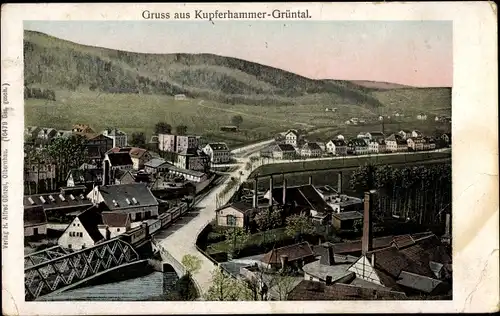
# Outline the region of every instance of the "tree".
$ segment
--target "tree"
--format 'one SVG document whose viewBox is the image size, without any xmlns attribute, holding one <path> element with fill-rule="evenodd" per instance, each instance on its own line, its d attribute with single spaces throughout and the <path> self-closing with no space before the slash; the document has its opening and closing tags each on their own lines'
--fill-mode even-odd
<svg viewBox="0 0 500 316">
<path fill-rule="evenodd" d="M 234 227 L 233 229 L 229 229 L 224 232 L 224 233 L 226 237 L 226 243 L 230 246 L 231 252 L 233 256 L 237 255 L 241 249 L 243 247 L 250 237 L 250 235 L 245 229 L 238 227 Z"/>
<path fill-rule="evenodd" d="M 290 293 L 294 288 L 296 285 L 295 278 L 292 276 L 288 275 L 285 273 L 279 273 L 274 277 L 272 287 L 278 295 L 278 298 L 280 301 L 287 300 Z"/>
<path fill-rule="evenodd" d="M 232 124 L 238 127 L 242 124 L 243 120 L 242 116 L 240 115 L 236 115 L 231 118 L 231 120 Z"/>
<path fill-rule="evenodd" d="M 47 154 L 48 158 L 56 167 L 56 179 L 58 183 L 64 181 L 70 169 L 78 167 L 87 160 L 87 151 L 86 144 L 87 142 L 85 138 L 81 136 L 72 136 L 67 138 L 55 138 L 47 147 Z"/>
<path fill-rule="evenodd" d="M 315 229 L 308 217 L 304 212 L 300 214 L 295 214 L 287 217 L 286 222 L 286 234 L 292 237 L 294 236 L 314 233 Z"/>
<path fill-rule="evenodd" d="M 131 138 L 129 142 L 131 146 L 136 147 L 141 147 L 141 148 L 145 147 L 146 143 L 146 138 L 144 133 L 142 132 L 134 132 L 133 134 L 132 132 Z"/>
<path fill-rule="evenodd" d="M 172 130 L 172 126 L 169 124 L 165 122 L 157 122 L 159 123 L 155 124 L 155 133 L 156 135 L 161 134 L 170 134 Z"/>
<path fill-rule="evenodd" d="M 204 299 L 208 301 L 233 301 L 252 300 L 252 293 L 244 283 L 243 281 L 237 280 L 227 274 L 223 272 L 221 268 L 216 268 L 212 273 L 211 285 L 207 291 L 204 295 Z"/>
<path fill-rule="evenodd" d="M 282 220 L 281 213 L 279 209 L 274 207 L 271 207 L 266 210 L 260 212 L 255 215 L 254 219 L 260 231 L 265 231 L 279 227 L 282 225 Z"/>
<path fill-rule="evenodd" d="M 182 261 L 182 265 L 186 268 L 187 272 L 189 275 L 196 274 L 201 268 L 201 259 L 196 256 L 188 254 L 187 254 L 183 256 Z"/>
<path fill-rule="evenodd" d="M 179 125 L 176 127 L 176 131 L 177 135 L 185 135 L 187 132 L 187 126 L 185 125 Z"/>
<path fill-rule="evenodd" d="M 371 164 L 366 164 L 365 166 L 361 166 L 353 172 L 351 176 L 350 183 L 350 188 L 358 192 L 365 192 L 370 190 L 375 189 L 377 181 L 376 180 L 376 167 Z"/>
</svg>

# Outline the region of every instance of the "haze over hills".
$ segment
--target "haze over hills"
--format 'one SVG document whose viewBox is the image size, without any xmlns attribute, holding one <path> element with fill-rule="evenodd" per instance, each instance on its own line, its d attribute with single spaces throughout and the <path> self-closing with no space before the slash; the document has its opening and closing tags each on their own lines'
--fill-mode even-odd
<svg viewBox="0 0 500 316">
<path fill-rule="evenodd" d="M 24 31 L 24 40 L 25 84 L 29 86 L 35 85 L 58 90 L 72 90 L 85 88 L 106 93 L 137 93 L 163 95 L 184 94 L 189 97 L 215 101 L 225 103 L 269 106 L 276 105 L 311 104 L 351 104 L 373 109 L 386 106 L 397 108 L 415 107 L 421 109 L 451 107 L 451 88 L 415 88 L 394 84 L 363 81 L 314 80 L 279 69 L 239 59 L 209 54 L 149 54 L 128 52 L 82 45 L 63 40 L 34 31 Z"/>
</svg>

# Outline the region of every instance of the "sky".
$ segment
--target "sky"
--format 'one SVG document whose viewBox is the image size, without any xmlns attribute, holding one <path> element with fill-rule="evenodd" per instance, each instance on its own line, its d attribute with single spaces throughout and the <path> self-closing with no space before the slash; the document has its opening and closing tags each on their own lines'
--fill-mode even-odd
<svg viewBox="0 0 500 316">
<path fill-rule="evenodd" d="M 24 21 L 25 30 L 39 31 L 63 39 L 87 45 L 144 53 L 209 53 L 243 59 L 289 71 L 314 79 L 363 80 L 389 82 L 422 87 L 451 87 L 453 74 L 453 41 L 451 21 L 217 21 L 185 21 L 181 22 L 169 21 Z"/>
</svg>

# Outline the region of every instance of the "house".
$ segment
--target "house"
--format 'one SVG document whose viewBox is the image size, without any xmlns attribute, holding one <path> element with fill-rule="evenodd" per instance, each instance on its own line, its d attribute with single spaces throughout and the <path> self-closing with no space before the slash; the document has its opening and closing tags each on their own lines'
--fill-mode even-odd
<svg viewBox="0 0 500 316">
<path fill-rule="evenodd" d="M 158 150 L 166 152 L 174 152 L 178 153 L 184 150 L 189 149 L 194 149 L 198 148 L 200 141 L 200 136 L 187 135 L 165 134 L 158 134 Z"/>
<path fill-rule="evenodd" d="M 84 210 L 92 206 L 92 202 L 85 197 L 84 193 L 85 191 L 85 187 L 81 188 L 76 187 L 72 188 L 64 188 L 59 192 L 47 193 L 43 194 L 25 195 L 23 198 L 24 209 L 32 207 L 38 206 L 42 206 L 48 218 L 52 215 L 61 215 Z"/>
<path fill-rule="evenodd" d="M 397 134 L 403 138 L 404 139 L 411 137 L 412 137 L 412 132 L 408 130 L 402 130 L 397 133 Z"/>
<path fill-rule="evenodd" d="M 384 139 L 372 139 L 369 143 L 369 151 L 373 153 L 384 153 L 388 150 L 387 149 L 386 143 Z"/>
<path fill-rule="evenodd" d="M 367 132 L 364 137 L 370 140 L 375 140 L 384 139 L 385 137 L 385 135 L 381 132 Z"/>
<path fill-rule="evenodd" d="M 73 169 L 69 171 L 66 180 L 66 187 L 84 186 L 89 189 L 96 185 L 100 185 L 102 182 L 103 171 L 101 168 L 97 169 L 91 169 L 88 168 L 84 169 Z"/>
<path fill-rule="evenodd" d="M 236 202 L 229 204 L 225 205 L 215 211 L 216 213 L 216 221 L 218 226 L 225 227 L 239 227 L 243 228 L 248 226 L 255 209 L 251 205 L 244 202 Z"/>
<path fill-rule="evenodd" d="M 108 239 L 113 238 L 122 234 L 130 230 L 131 228 L 131 223 L 130 214 L 125 213 L 110 212 L 106 211 L 101 213 L 102 219 L 102 224 L 97 226 L 100 232 L 104 237 L 106 234 L 110 234 Z"/>
<path fill-rule="evenodd" d="M 417 115 L 417 120 L 427 120 L 427 115 L 422 113 L 421 113 Z"/>
<path fill-rule="evenodd" d="M 99 227 L 102 223 L 102 218 L 101 213 L 98 207 L 93 206 L 77 215 L 65 230 L 58 240 L 58 245 L 65 249 L 78 250 L 91 247 L 105 240 L 105 235 L 101 234 Z"/>
<path fill-rule="evenodd" d="M 343 211 L 345 212 L 333 213 L 332 216 L 332 226 L 338 230 L 348 230 L 353 229 L 353 228 L 356 224 L 356 223 L 361 221 L 364 215 L 357 211 Z"/>
<path fill-rule="evenodd" d="M 72 129 L 72 132 L 78 134 L 95 134 L 95 132 L 89 125 L 85 124 L 75 124 Z"/>
<path fill-rule="evenodd" d="M 325 152 L 326 150 L 326 144 L 323 142 L 316 142 L 317 144 L 320 148 L 322 152 Z"/>
<path fill-rule="evenodd" d="M 55 135 L 54 139 L 60 138 L 64 138 L 66 139 L 72 137 L 73 133 L 72 131 L 60 130 L 58 130 L 56 135 Z"/>
<path fill-rule="evenodd" d="M 116 128 L 108 128 L 102 132 L 102 136 L 103 135 L 113 140 L 113 147 L 126 147 L 128 142 L 127 135 L 126 133 Z"/>
<path fill-rule="evenodd" d="M 346 138 L 342 135 L 340 134 L 336 136 L 336 139 L 343 140 Z"/>
<path fill-rule="evenodd" d="M 407 144 L 408 148 L 414 151 L 419 151 L 424 150 L 424 147 L 425 139 L 421 137 L 411 137 L 407 139 Z"/>
<path fill-rule="evenodd" d="M 285 138 L 285 144 L 288 144 L 293 146 L 296 147 L 298 146 L 299 139 L 299 135 L 297 131 L 295 130 L 290 130 L 286 132 L 284 136 Z"/>
<path fill-rule="evenodd" d="M 186 95 L 184 94 L 178 94 L 174 95 L 174 100 L 178 101 L 182 101 L 186 100 Z"/>
<path fill-rule="evenodd" d="M 236 126 L 221 126 L 220 129 L 222 132 L 236 132 L 238 131 L 238 127 Z"/>
<path fill-rule="evenodd" d="M 355 137 L 359 139 L 363 139 L 367 138 L 366 133 L 361 132 Z"/>
<path fill-rule="evenodd" d="M 451 133 L 444 133 L 441 137 L 442 140 L 449 146 L 451 143 L 452 138 L 451 137 Z"/>
<path fill-rule="evenodd" d="M 150 174 L 165 173 L 169 171 L 169 169 L 172 165 L 173 164 L 167 162 L 165 159 L 159 158 L 154 158 L 144 164 L 145 170 L 146 172 Z"/>
<path fill-rule="evenodd" d="M 320 194 L 313 185 L 309 184 L 307 185 L 287 187 L 285 182 L 285 187 L 273 187 L 273 189 L 267 191 L 264 195 L 264 199 L 273 200 L 273 204 L 289 207 L 291 213 L 307 212 L 307 214 L 321 222 L 327 220 L 332 211 L 331 207 L 327 204 Z"/>
<path fill-rule="evenodd" d="M 134 171 L 132 170 L 117 170 L 114 172 L 112 172 L 112 176 L 113 182 L 110 184 L 117 184 L 115 185 L 122 184 L 132 184 L 138 182 L 140 182 L 136 180 L 136 175 Z M 149 181 L 142 181 L 147 183 Z"/>
<path fill-rule="evenodd" d="M 347 153 L 358 155 L 368 154 L 369 152 L 369 148 L 367 143 L 364 139 L 358 138 L 357 139 L 353 139 L 348 142 L 347 145 Z"/>
<path fill-rule="evenodd" d="M 144 219 L 153 218 L 158 216 L 158 202 L 145 183 L 135 183 L 133 184 L 105 185 L 94 188 L 86 197 L 94 203 L 104 203 L 110 211 L 130 214 L 132 221 L 141 221 Z"/>
<path fill-rule="evenodd" d="M 27 241 L 35 241 L 46 237 L 47 231 L 47 218 L 43 207 L 39 205 L 34 206 L 24 207 L 23 219 L 24 225 L 24 239 Z"/>
<path fill-rule="evenodd" d="M 403 300 L 407 299 L 405 293 L 393 291 L 386 289 L 378 288 L 376 289 L 340 283 L 324 283 L 306 280 L 302 280 L 298 285 L 291 290 L 287 297 L 287 300 L 292 301 L 329 301 L 352 300 Z"/>
<path fill-rule="evenodd" d="M 320 147 L 316 142 L 307 142 L 301 147 L 300 152 L 301 156 L 306 157 L 314 158 L 319 157 L 321 157 L 323 152 Z"/>
<path fill-rule="evenodd" d="M 277 144 L 271 147 L 271 155 L 273 159 L 278 159 L 291 160 L 296 158 L 297 154 L 297 153 L 293 145 L 289 144 Z"/>
<path fill-rule="evenodd" d="M 436 143 L 434 139 L 435 138 L 427 137 L 423 137 L 424 140 L 423 145 L 423 150 L 432 150 L 436 149 Z"/>
<path fill-rule="evenodd" d="M 312 249 L 308 242 L 302 242 L 296 244 L 274 249 L 265 254 L 261 260 L 265 267 L 272 269 L 284 269 L 289 268 L 296 269 L 300 269 L 306 264 L 315 260 L 313 249 Z"/>
<path fill-rule="evenodd" d="M 41 143 L 44 144 L 48 144 L 57 134 L 57 130 L 56 130 L 53 128 L 40 128 L 39 133 L 38 131 L 37 139 L 36 141 Z"/>
<path fill-rule="evenodd" d="M 51 190 L 55 189 L 56 183 L 56 165 L 47 161 L 33 162 L 24 160 L 26 161 L 24 172 L 24 181 L 30 185 L 34 183 L 38 188 L 43 187 L 47 190 Z"/>
<path fill-rule="evenodd" d="M 143 169 L 144 167 L 145 162 L 149 161 L 152 157 L 150 153 L 145 149 L 134 147 L 132 147 L 129 152 L 129 154 L 133 163 L 133 169 L 138 170 Z"/>
<path fill-rule="evenodd" d="M 89 160 L 92 164 L 100 165 L 102 162 L 106 153 L 113 147 L 113 141 L 112 139 L 101 134 L 80 134 L 86 138 L 86 144 L 85 146 L 88 154 Z"/>
<path fill-rule="evenodd" d="M 329 205 L 333 212 L 334 213 L 340 213 L 352 211 L 360 211 L 363 207 L 363 200 L 359 198 L 351 196 L 348 196 L 344 194 L 336 194 L 332 196 L 325 196 L 324 198 L 325 202 Z"/>
<path fill-rule="evenodd" d="M 208 177 L 206 173 L 199 171 L 187 169 L 180 168 L 175 166 L 176 165 L 171 165 L 169 168 L 169 173 L 174 175 L 175 176 L 181 177 L 185 179 L 186 180 L 198 183 L 207 180 Z"/>
<path fill-rule="evenodd" d="M 176 154 L 176 158 L 174 162 L 174 165 L 179 168 L 184 169 L 203 172 L 208 172 L 210 168 L 210 157 L 205 153 L 203 151 L 196 148 L 185 148 L 180 152 Z"/>
<path fill-rule="evenodd" d="M 339 156 L 343 156 L 347 154 L 347 147 L 345 142 L 342 137 L 342 139 L 338 139 L 330 140 L 326 145 L 326 151 L 329 153 Z"/>
<path fill-rule="evenodd" d="M 384 117 L 382 116 L 380 116 L 378 117 L 379 121 L 383 121 L 384 119 Z"/>
<path fill-rule="evenodd" d="M 24 132 L 24 137 L 25 141 L 32 142 L 34 142 L 35 139 L 38 138 L 39 133 L 41 129 L 40 127 L 34 126 L 26 126 Z"/>
<path fill-rule="evenodd" d="M 407 134 L 407 139 L 408 137 L 412 137 L 416 138 L 419 137 L 423 137 L 423 134 L 421 132 L 417 130 L 413 130 L 411 133 L 411 136 L 408 136 Z"/>
<path fill-rule="evenodd" d="M 332 248 L 325 245 L 321 245 L 324 249 L 321 254 L 320 258 L 303 266 L 302 269 L 304 272 L 304 280 L 307 280 L 327 283 L 327 278 L 329 283 L 345 283 L 354 279 L 356 274 L 348 270 L 352 263 L 356 261 L 358 257 L 338 255 L 334 254 Z"/>
<path fill-rule="evenodd" d="M 229 162 L 231 159 L 231 155 L 229 149 L 225 143 L 220 142 L 218 143 L 210 143 L 206 145 L 203 149 L 203 153 L 204 151 L 210 158 L 211 163 L 216 164 Z"/>
<path fill-rule="evenodd" d="M 133 169 L 134 165 L 134 164 L 130 155 L 128 152 L 109 152 L 105 154 L 104 162 L 109 162 L 110 171 L 111 170 L 129 170 Z"/>
<path fill-rule="evenodd" d="M 385 139 L 386 146 L 386 150 L 389 152 L 403 152 L 408 151 L 408 144 L 406 140 L 404 140 L 404 138 L 398 134 L 392 134 L 392 135 Z"/>
</svg>

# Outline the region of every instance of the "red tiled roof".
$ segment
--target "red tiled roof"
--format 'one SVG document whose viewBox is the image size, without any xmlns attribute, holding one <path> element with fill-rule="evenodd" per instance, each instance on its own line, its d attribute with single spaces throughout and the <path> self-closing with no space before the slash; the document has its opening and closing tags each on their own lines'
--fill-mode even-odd
<svg viewBox="0 0 500 316">
<path fill-rule="evenodd" d="M 291 262 L 308 257 L 314 256 L 314 253 L 311 248 L 308 242 L 303 242 L 301 243 L 292 245 L 280 248 L 274 249 L 269 252 L 265 254 L 261 261 L 268 264 L 277 264 L 281 262 L 281 256 L 288 256 L 288 261 Z"/>
<path fill-rule="evenodd" d="M 145 149 L 134 147 L 133 146 L 129 152 L 130 155 L 135 158 L 141 158 L 145 153 L 146 155 L 147 150 Z"/>
<path fill-rule="evenodd" d="M 338 283 L 327 286 L 325 283 L 319 282 L 303 280 L 294 288 L 288 296 L 288 300 L 403 300 L 408 297 L 403 293 L 386 290 L 379 290 Z"/>
<path fill-rule="evenodd" d="M 394 246 L 390 247 L 373 251 L 367 254 L 370 256 L 375 256 L 375 268 L 384 271 L 392 277 L 397 278 L 403 270 L 425 276 L 433 277 L 434 275 L 428 264 L 422 263 L 419 261 L 415 261 L 411 259 L 404 254 Z"/>
<path fill-rule="evenodd" d="M 400 249 L 414 244 L 414 242 L 411 236 L 409 235 L 404 235 L 400 236 L 395 236 L 394 238 L 394 242 L 397 248 Z"/>
</svg>

